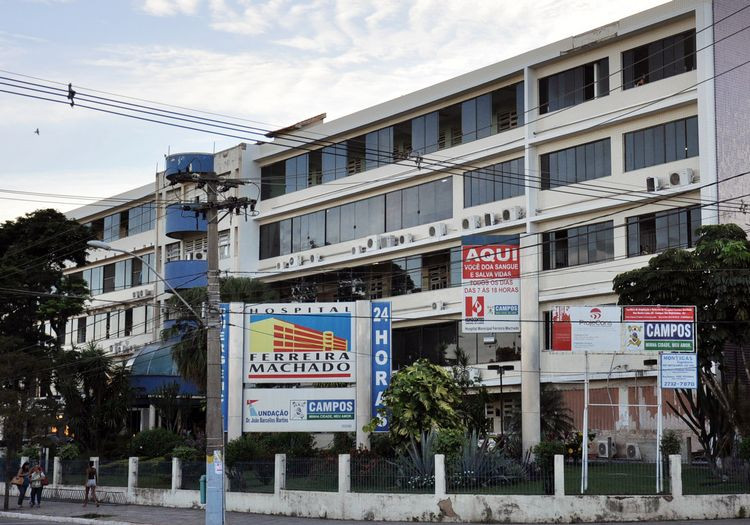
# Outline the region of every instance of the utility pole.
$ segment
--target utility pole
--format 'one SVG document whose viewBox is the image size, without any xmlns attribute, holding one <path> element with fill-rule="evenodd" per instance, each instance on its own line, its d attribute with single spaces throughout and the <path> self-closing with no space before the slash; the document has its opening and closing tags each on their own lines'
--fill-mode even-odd
<svg viewBox="0 0 750 525">
<path fill-rule="evenodd" d="M 167 158 L 168 165 L 172 162 L 173 168 L 167 170 L 167 178 L 172 184 L 189 182 L 205 189 L 207 196 L 206 201 L 184 204 L 182 209 L 204 217 L 207 223 L 207 303 L 205 324 L 207 332 L 206 439 L 206 504 L 205 525 L 225 525 L 224 448 L 224 429 L 222 403 L 222 373 L 220 332 L 221 328 L 220 303 L 218 222 L 220 210 L 226 210 L 228 215 L 246 213 L 249 207 L 251 214 L 255 214 L 256 199 L 229 197 L 222 202 L 217 199 L 219 194 L 242 185 L 243 181 L 221 178 L 212 169 L 207 169 L 199 159 L 193 160 L 184 156 L 177 155 Z"/>
</svg>

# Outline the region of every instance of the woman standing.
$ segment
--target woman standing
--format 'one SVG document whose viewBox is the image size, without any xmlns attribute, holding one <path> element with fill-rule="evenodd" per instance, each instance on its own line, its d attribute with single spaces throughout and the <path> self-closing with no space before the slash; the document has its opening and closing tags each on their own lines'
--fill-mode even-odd
<svg viewBox="0 0 750 525">
<path fill-rule="evenodd" d="M 89 466 L 86 470 L 85 497 L 83 507 L 86 507 L 88 503 L 89 493 L 91 493 L 92 498 L 96 504 L 97 507 L 99 507 L 99 502 L 97 497 L 96 492 L 97 481 L 98 477 L 96 468 L 94 466 L 94 461 L 90 461 Z"/>
<path fill-rule="evenodd" d="M 36 506 L 39 507 L 41 500 L 41 495 L 43 488 L 43 481 L 46 476 L 43 471 L 40 465 L 35 465 L 30 472 L 31 500 L 30 507 L 34 507 L 36 501 Z"/>
<path fill-rule="evenodd" d="M 22 506 L 25 495 L 30 483 L 30 466 L 28 461 L 24 462 L 18 472 L 17 477 L 22 478 L 24 483 L 18 485 L 19 495 L 17 503 L 19 507 Z"/>
</svg>

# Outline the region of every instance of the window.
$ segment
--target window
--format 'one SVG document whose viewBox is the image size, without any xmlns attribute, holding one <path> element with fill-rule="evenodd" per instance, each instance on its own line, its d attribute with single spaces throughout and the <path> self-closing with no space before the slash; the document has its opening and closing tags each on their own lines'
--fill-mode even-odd
<svg viewBox="0 0 750 525">
<path fill-rule="evenodd" d="M 127 211 L 128 216 L 127 225 L 127 235 L 132 235 L 152 230 L 155 226 L 156 214 L 156 207 L 154 202 L 149 202 L 133 208 L 132 208 Z"/>
<path fill-rule="evenodd" d="M 179 242 L 173 242 L 175 243 L 170 243 L 165 246 L 165 262 L 167 263 L 175 261 L 180 260 L 181 255 L 180 244 Z"/>
<path fill-rule="evenodd" d="M 522 195 L 525 193 L 525 170 L 523 157 L 513 160 L 495 164 L 482 168 L 464 173 L 463 181 L 464 185 L 464 204 L 465 208 Z"/>
<path fill-rule="evenodd" d="M 697 207 L 692 207 L 647 214 L 627 218 L 628 257 L 656 253 L 669 248 L 686 248 L 693 247 L 699 238 L 696 231 L 701 224 L 701 210 Z"/>
<path fill-rule="evenodd" d="M 308 172 L 309 168 L 308 163 L 308 155 L 306 154 L 285 160 L 285 193 L 289 193 L 306 188 L 308 180 Z"/>
<path fill-rule="evenodd" d="M 226 259 L 230 257 L 230 231 L 226 230 L 219 233 L 219 241 L 218 239 L 219 247 L 219 259 Z"/>
<path fill-rule="evenodd" d="M 690 30 L 685 32 L 625 51 L 622 55 L 623 77 L 623 89 L 629 89 L 696 69 L 695 50 L 695 30 Z"/>
<path fill-rule="evenodd" d="M 115 281 L 116 283 L 116 265 L 114 264 L 103 265 L 103 287 L 102 289 L 103 293 L 114 291 L 116 288 Z"/>
<path fill-rule="evenodd" d="M 112 215 L 104 217 L 103 222 L 103 235 L 102 239 L 104 242 L 108 242 L 120 239 L 120 215 L 119 213 Z"/>
<path fill-rule="evenodd" d="M 585 101 L 592 100 L 609 94 L 609 78 L 608 57 L 580 66 L 543 78 L 539 80 L 540 113 L 543 114 L 579 104 Z"/>
<path fill-rule="evenodd" d="M 625 171 L 630 171 L 683 159 L 698 156 L 698 125 L 697 116 L 695 116 L 624 134 L 625 156 Z"/>
<path fill-rule="evenodd" d="M 278 162 L 261 168 L 261 199 L 268 199 L 283 195 L 285 192 L 285 164 L 282 162 Z"/>
<path fill-rule="evenodd" d="M 368 133 L 365 135 L 365 170 L 374 169 L 381 166 L 393 163 L 393 127 L 389 127 Z"/>
<path fill-rule="evenodd" d="M 452 181 L 450 177 L 357 201 L 261 226 L 259 249 L 261 259 L 279 256 L 383 233 L 442 220 L 452 217 Z"/>
<path fill-rule="evenodd" d="M 124 331 L 123 335 L 127 337 L 132 335 L 133 329 L 133 310 L 134 309 L 130 308 L 125 310 L 124 315 Z"/>
<path fill-rule="evenodd" d="M 347 147 L 346 142 L 341 143 L 326 147 L 322 149 L 322 182 L 324 183 L 343 178 L 347 176 Z"/>
<path fill-rule="evenodd" d="M 590 225 L 542 233 L 543 270 L 562 268 L 611 260 L 614 256 L 614 245 L 613 222 L 609 221 Z"/>
<path fill-rule="evenodd" d="M 458 338 L 458 324 L 455 320 L 447 323 L 431 324 L 417 327 L 393 329 L 393 354 L 394 368 L 399 369 L 409 365 L 418 359 L 425 358 L 431 362 L 441 366 L 447 364 L 447 355 L 455 355 L 455 350 Z"/>
<path fill-rule="evenodd" d="M 86 337 L 87 317 L 79 317 L 76 322 L 77 330 L 76 343 L 80 344 L 86 342 Z"/>
<path fill-rule="evenodd" d="M 540 156 L 541 166 L 541 189 L 544 190 L 608 176 L 611 175 L 610 138 L 597 141 L 546 154 Z"/>
</svg>

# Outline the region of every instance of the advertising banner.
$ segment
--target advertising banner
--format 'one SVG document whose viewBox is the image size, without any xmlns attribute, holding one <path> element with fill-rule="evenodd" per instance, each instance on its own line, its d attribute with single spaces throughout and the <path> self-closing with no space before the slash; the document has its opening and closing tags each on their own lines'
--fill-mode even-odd
<svg viewBox="0 0 750 525">
<path fill-rule="evenodd" d="M 621 311 L 619 307 L 613 306 L 555 306 L 552 311 L 552 350 L 558 351 L 595 352 L 618 352 L 620 348 L 620 327 Z"/>
<path fill-rule="evenodd" d="M 698 389 L 698 361 L 696 353 L 666 353 L 660 355 L 660 368 L 661 388 L 668 389 Z"/>
<path fill-rule="evenodd" d="M 371 394 L 372 404 L 371 413 L 372 417 L 379 417 L 378 411 L 383 405 L 382 397 L 390 382 L 392 367 L 391 330 L 391 303 L 385 301 L 371 302 L 371 321 L 372 325 L 371 336 L 372 353 L 371 386 Z M 389 428 L 387 419 L 380 417 L 380 421 L 374 432 L 387 432 Z"/>
<path fill-rule="evenodd" d="M 695 306 L 625 306 L 623 310 L 622 335 L 624 352 L 696 352 Z"/>
<path fill-rule="evenodd" d="M 221 329 L 220 333 L 221 355 L 220 361 L 221 365 L 221 401 L 223 425 L 224 432 L 228 431 L 228 396 L 229 374 L 229 303 L 221 303 L 220 307 Z"/>
<path fill-rule="evenodd" d="M 462 281 L 464 304 L 462 331 L 466 333 L 520 332 L 520 259 L 519 246 L 511 244 L 486 244 L 482 245 L 462 245 Z"/>
<path fill-rule="evenodd" d="M 245 388 L 243 399 L 243 432 L 356 432 L 355 416 L 356 412 L 356 388 Z"/>
<path fill-rule="evenodd" d="M 356 383 L 356 365 L 354 303 L 296 303 L 292 304 L 269 304 L 246 307 L 247 345 L 244 355 L 244 382 L 249 383 L 296 383 L 337 382 Z"/>
</svg>

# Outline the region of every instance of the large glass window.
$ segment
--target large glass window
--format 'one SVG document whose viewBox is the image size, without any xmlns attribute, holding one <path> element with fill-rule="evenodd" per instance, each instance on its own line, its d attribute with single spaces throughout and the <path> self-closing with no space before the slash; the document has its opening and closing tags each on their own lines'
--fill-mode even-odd
<svg viewBox="0 0 750 525">
<path fill-rule="evenodd" d="M 543 78 L 539 80 L 539 91 L 540 105 L 539 110 L 541 114 L 576 105 L 589 100 L 609 94 L 609 80 L 608 57 L 603 59 L 583 65 Z"/>
<path fill-rule="evenodd" d="M 541 166 L 541 189 L 544 190 L 608 176 L 611 175 L 611 149 L 610 138 L 601 140 L 545 154 L 540 156 Z"/>
<path fill-rule="evenodd" d="M 697 230 L 701 223 L 701 212 L 699 207 L 692 207 L 646 214 L 627 218 L 628 257 L 656 253 L 669 248 L 686 248 L 693 247 L 698 239 Z"/>
<path fill-rule="evenodd" d="M 365 135 L 365 170 L 375 169 L 380 166 L 393 163 L 393 127 L 389 127 L 368 133 Z"/>
<path fill-rule="evenodd" d="M 103 232 L 103 241 L 108 242 L 120 239 L 120 213 L 115 214 L 104 217 Z"/>
<path fill-rule="evenodd" d="M 522 195 L 525 193 L 525 170 L 523 157 L 499 163 L 464 173 L 463 181 L 464 185 L 464 208 L 469 207 Z"/>
<path fill-rule="evenodd" d="M 347 176 L 347 144 L 344 142 L 323 148 L 322 153 L 322 182 L 324 183 L 343 178 Z"/>
<path fill-rule="evenodd" d="M 285 162 L 277 162 L 275 163 L 261 168 L 261 199 L 268 199 L 283 195 L 285 192 Z"/>
<path fill-rule="evenodd" d="M 622 61 L 623 89 L 629 89 L 696 69 L 695 48 L 695 30 L 690 30 L 685 32 L 675 35 L 628 50 L 622 53 Z"/>
<path fill-rule="evenodd" d="M 308 153 L 285 160 L 285 191 L 288 193 L 303 189 L 308 186 L 308 172 L 309 168 L 308 161 L 309 160 Z"/>
<path fill-rule="evenodd" d="M 416 327 L 396 329 L 393 330 L 393 354 L 394 368 L 399 369 L 409 365 L 420 358 L 424 358 L 437 365 L 448 365 L 448 356 L 454 355 L 458 340 L 458 322 L 451 321 L 446 323 L 430 324 Z"/>
<path fill-rule="evenodd" d="M 609 221 L 600 223 L 573 228 L 542 233 L 543 270 L 547 270 L 601 262 L 613 259 L 614 255 L 614 245 L 613 222 Z"/>
<path fill-rule="evenodd" d="M 155 226 L 156 216 L 156 207 L 154 202 L 149 202 L 136 207 L 132 208 L 127 211 L 128 216 L 127 225 L 127 235 L 132 235 L 143 232 L 152 230 Z"/>
<path fill-rule="evenodd" d="M 697 116 L 695 116 L 624 134 L 625 158 L 625 171 L 629 171 L 683 159 L 698 156 L 698 123 Z"/>
<path fill-rule="evenodd" d="M 86 343 L 86 337 L 87 317 L 79 317 L 76 321 L 77 325 L 76 326 L 77 330 L 76 331 L 76 344 Z"/>
</svg>

